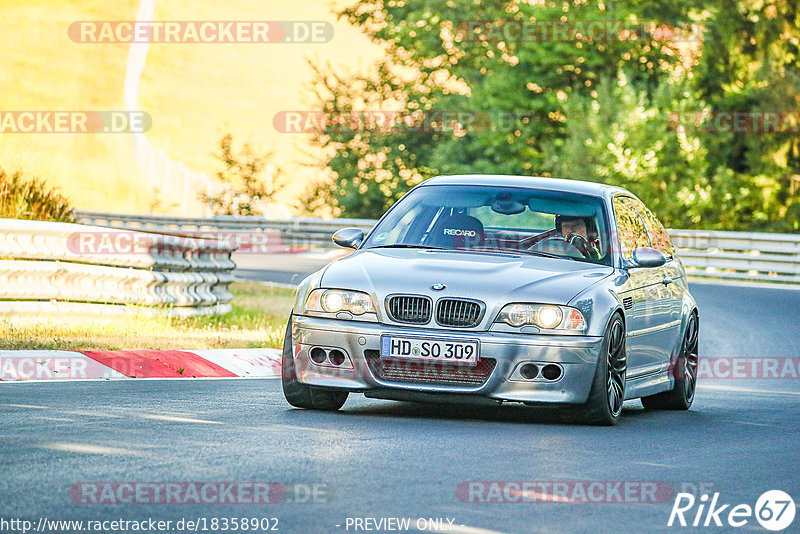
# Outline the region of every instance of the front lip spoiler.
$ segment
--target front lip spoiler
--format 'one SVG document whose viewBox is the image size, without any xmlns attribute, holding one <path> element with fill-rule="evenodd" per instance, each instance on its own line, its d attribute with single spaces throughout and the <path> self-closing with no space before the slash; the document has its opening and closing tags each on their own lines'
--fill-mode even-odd
<svg viewBox="0 0 800 534">
<path fill-rule="evenodd" d="M 368 398 L 386 400 L 420 402 L 430 402 L 434 403 L 462 405 L 466 404 L 482 406 L 499 406 L 508 401 L 471 394 L 461 394 L 448 391 L 421 391 L 402 389 L 394 387 L 390 389 L 372 389 L 360 391 Z"/>
</svg>

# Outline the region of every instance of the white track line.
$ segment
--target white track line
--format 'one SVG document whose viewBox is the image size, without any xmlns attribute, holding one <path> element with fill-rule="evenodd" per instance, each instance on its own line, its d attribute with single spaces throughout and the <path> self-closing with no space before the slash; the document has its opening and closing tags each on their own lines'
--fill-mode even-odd
<svg viewBox="0 0 800 534">
<path fill-rule="evenodd" d="M 171 422 L 186 423 L 211 424 L 223 424 L 222 422 L 198 419 L 187 417 L 181 417 L 168 415 L 146 414 L 139 414 L 138 417 L 145 419 Z"/>
<path fill-rule="evenodd" d="M 85 444 L 61 442 L 42 444 L 40 447 L 53 450 L 87 454 L 110 455 L 143 456 L 140 452 L 131 449 Z"/>
<path fill-rule="evenodd" d="M 464 525 L 458 525 L 455 524 L 444 526 L 441 530 L 425 528 L 422 529 L 415 526 L 415 530 L 422 532 L 429 532 L 453 534 L 504 534 L 498 531 Z M 413 523 L 411 524 L 416 524 L 416 519 L 413 518 L 409 520 Z"/>
<path fill-rule="evenodd" d="M 698 384 L 696 389 L 703 390 L 724 391 L 731 392 L 756 394 L 782 396 L 800 396 L 800 391 L 763 390 L 759 389 L 736 387 L 738 386 L 730 386 L 706 384 Z"/>
</svg>

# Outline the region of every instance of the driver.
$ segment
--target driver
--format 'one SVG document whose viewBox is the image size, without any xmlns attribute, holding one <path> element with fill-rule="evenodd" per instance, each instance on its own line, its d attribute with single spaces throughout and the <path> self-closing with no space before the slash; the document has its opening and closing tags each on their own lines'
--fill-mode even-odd
<svg viewBox="0 0 800 534">
<path fill-rule="evenodd" d="M 599 239 L 595 230 L 594 222 L 591 217 L 569 216 L 558 215 L 555 222 L 556 231 L 565 237 L 565 240 L 571 243 L 583 253 L 592 258 L 596 259 L 600 259 L 599 246 Z"/>
</svg>

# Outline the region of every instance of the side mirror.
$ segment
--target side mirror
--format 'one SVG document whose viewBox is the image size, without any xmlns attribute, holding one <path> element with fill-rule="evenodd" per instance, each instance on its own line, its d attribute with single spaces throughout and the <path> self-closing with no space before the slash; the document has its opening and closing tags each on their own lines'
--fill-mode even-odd
<svg viewBox="0 0 800 534">
<path fill-rule="evenodd" d="M 364 231 L 358 228 L 350 227 L 341 229 L 335 232 L 332 237 L 333 242 L 340 247 L 347 248 L 357 249 L 360 245 L 364 238 Z"/>
<path fill-rule="evenodd" d="M 633 258 L 632 267 L 642 267 L 649 268 L 662 266 L 666 263 L 667 259 L 663 253 L 653 248 L 647 247 L 638 247 L 633 252 Z"/>
</svg>

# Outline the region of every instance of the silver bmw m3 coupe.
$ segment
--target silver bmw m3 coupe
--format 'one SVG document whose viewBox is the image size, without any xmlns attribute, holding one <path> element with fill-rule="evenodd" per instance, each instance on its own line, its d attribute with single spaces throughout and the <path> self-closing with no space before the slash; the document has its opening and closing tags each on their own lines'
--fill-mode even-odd
<svg viewBox="0 0 800 534">
<path fill-rule="evenodd" d="M 374 398 L 417 401 L 570 406 L 583 422 L 609 425 L 618 422 L 624 400 L 640 398 L 646 408 L 685 410 L 691 406 L 695 392 L 698 358 L 698 309 L 687 287 L 686 273 L 662 224 L 644 204 L 626 189 L 576 180 L 486 175 L 435 177 L 412 189 L 387 212 L 367 235 L 355 227 L 338 230 L 332 240 L 355 251 L 314 273 L 300 284 L 284 341 L 282 379 L 286 400 L 297 408 L 339 410 L 351 392 Z"/>
</svg>

